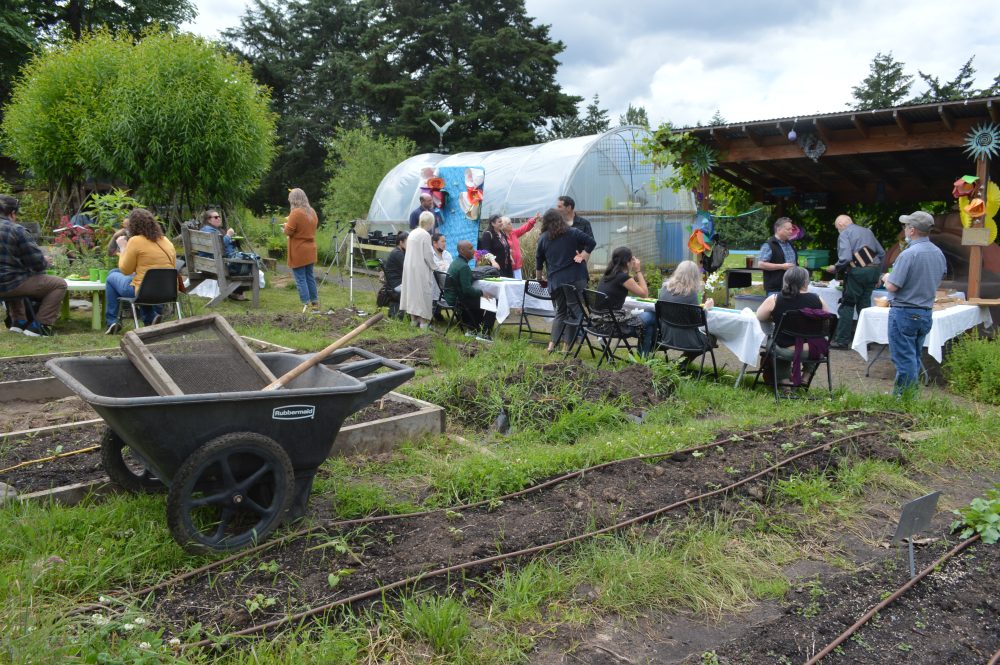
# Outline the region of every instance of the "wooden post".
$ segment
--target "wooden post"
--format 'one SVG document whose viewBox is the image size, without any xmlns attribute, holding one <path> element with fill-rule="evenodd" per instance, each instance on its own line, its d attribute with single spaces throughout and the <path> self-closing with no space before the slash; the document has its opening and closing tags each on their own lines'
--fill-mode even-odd
<svg viewBox="0 0 1000 665">
<path fill-rule="evenodd" d="M 982 248 L 977 245 L 970 245 L 968 281 L 968 298 L 979 298 L 982 268 Z M 988 161 L 986 157 L 980 157 L 977 161 L 977 174 L 979 186 L 979 198 L 986 202 L 987 196 L 989 171 L 988 166 Z M 980 216 L 971 220 L 971 227 L 980 228 L 984 226 L 984 217 Z"/>
</svg>

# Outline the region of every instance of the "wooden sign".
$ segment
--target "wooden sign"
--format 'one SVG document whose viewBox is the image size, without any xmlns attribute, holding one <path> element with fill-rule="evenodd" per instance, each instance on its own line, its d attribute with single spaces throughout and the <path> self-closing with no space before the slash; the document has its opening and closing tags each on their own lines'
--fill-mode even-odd
<svg viewBox="0 0 1000 665">
<path fill-rule="evenodd" d="M 962 239 L 962 246 L 987 246 L 990 244 L 989 239 L 989 229 L 982 227 L 974 228 L 963 228 Z"/>
</svg>

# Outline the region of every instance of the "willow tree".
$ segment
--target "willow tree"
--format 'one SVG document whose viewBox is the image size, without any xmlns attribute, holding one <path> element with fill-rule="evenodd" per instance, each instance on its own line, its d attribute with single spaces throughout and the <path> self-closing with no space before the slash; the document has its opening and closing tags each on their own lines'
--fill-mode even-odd
<svg viewBox="0 0 1000 665">
<path fill-rule="evenodd" d="M 3 125 L 7 151 L 24 167 L 50 182 L 77 183 L 88 177 L 110 180 L 137 191 L 143 200 L 160 204 L 236 203 L 255 189 L 274 155 L 275 117 L 269 110 L 269 92 L 254 81 L 247 66 L 200 37 L 169 32 L 149 32 L 136 42 L 126 35 L 114 36 L 102 32 L 86 36 L 80 42 L 64 43 L 34 59 L 17 85 Z"/>
<path fill-rule="evenodd" d="M 69 209 L 80 209 L 80 187 L 85 180 L 102 174 L 96 173 L 81 151 L 81 138 L 86 132 L 88 124 L 112 98 L 112 91 L 130 55 L 131 44 L 106 32 L 99 32 L 80 42 L 66 42 L 29 61 L 14 86 L 11 103 L 6 107 L 2 128 L 4 152 L 12 157 L 38 180 L 47 183 L 57 206 Z"/>
</svg>

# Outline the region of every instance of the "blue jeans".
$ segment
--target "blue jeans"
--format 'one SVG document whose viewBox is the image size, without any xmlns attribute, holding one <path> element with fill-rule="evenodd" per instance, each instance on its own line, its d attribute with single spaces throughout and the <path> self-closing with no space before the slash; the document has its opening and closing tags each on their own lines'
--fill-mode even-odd
<svg viewBox="0 0 1000 665">
<path fill-rule="evenodd" d="M 924 341 L 932 325 L 932 311 L 927 309 L 904 307 L 892 307 L 889 314 L 888 327 L 888 338 L 891 358 L 896 367 L 896 373 L 893 393 L 898 396 L 917 385 L 920 371 L 920 361 Z"/>
<path fill-rule="evenodd" d="M 656 330 L 656 325 L 657 317 L 653 311 L 642 310 L 638 317 L 642 322 L 643 326 L 643 330 L 638 349 L 640 355 L 644 357 L 649 355 L 651 351 Z"/>
<path fill-rule="evenodd" d="M 313 273 L 314 264 L 307 265 L 292 269 L 300 300 L 303 304 L 318 303 L 317 285 Z"/>
<path fill-rule="evenodd" d="M 106 281 L 105 296 L 106 304 L 105 317 L 107 327 L 113 324 L 118 320 L 119 308 L 119 298 L 124 297 L 131 298 L 135 297 L 135 290 L 131 283 L 134 275 L 126 275 L 116 268 L 110 271 Z M 154 317 L 161 312 L 162 308 L 158 306 L 154 307 L 140 307 L 142 321 L 147 325 L 151 323 Z"/>
</svg>

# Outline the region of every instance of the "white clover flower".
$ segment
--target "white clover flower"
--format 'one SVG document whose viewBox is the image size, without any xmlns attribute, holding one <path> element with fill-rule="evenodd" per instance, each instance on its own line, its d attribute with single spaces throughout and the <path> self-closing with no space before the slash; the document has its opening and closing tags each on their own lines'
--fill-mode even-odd
<svg viewBox="0 0 1000 665">
<path fill-rule="evenodd" d="M 171 639 L 170 639 L 168 643 L 171 647 L 177 647 L 181 644 L 181 640 L 179 638 L 175 637 Z"/>
<path fill-rule="evenodd" d="M 133 622 L 138 625 L 142 625 L 146 623 L 146 619 L 142 617 L 136 617 Z"/>
<path fill-rule="evenodd" d="M 135 629 L 135 625 L 131 623 L 126 623 L 122 625 L 122 629 L 125 631 L 131 631 Z"/>
<path fill-rule="evenodd" d="M 105 625 L 109 623 L 110 619 L 106 617 L 99 613 L 94 613 L 91 618 L 92 622 L 97 625 Z"/>
<path fill-rule="evenodd" d="M 107 603 L 111 602 L 111 599 L 107 597 L 102 595 L 103 596 L 99 596 L 99 602 L 103 604 L 103 603 Z"/>
<path fill-rule="evenodd" d="M 144 642 L 140 642 L 139 647 L 141 649 L 147 650 L 151 647 L 150 643 L 143 641 Z"/>
</svg>

